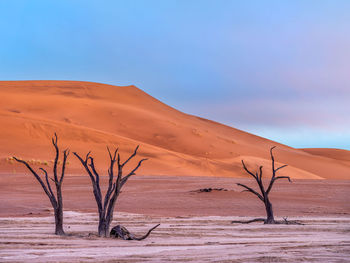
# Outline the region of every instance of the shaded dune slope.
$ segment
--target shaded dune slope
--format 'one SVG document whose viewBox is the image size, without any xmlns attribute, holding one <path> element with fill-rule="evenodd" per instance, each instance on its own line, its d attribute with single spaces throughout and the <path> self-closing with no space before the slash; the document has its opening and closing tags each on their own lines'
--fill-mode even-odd
<svg viewBox="0 0 350 263">
<path fill-rule="evenodd" d="M 179 175 L 239 177 L 244 175 L 240 163 L 243 158 L 253 170 L 257 164 L 263 164 L 266 173 L 270 171 L 269 148 L 276 144 L 276 159 L 281 165 L 286 163 L 290 166 L 281 171 L 281 175 L 288 174 L 293 178 L 316 179 L 324 178 L 333 179 L 350 179 L 350 162 L 341 156 L 349 156 L 348 151 L 341 155 L 322 149 L 323 154 L 316 150 L 296 149 L 211 121 L 183 113 L 162 103 L 134 86 L 115 86 L 88 82 L 66 81 L 1 81 L 0 89 L 0 172 L 18 173 L 24 169 L 6 158 L 15 155 L 50 167 L 50 159 L 54 158 L 50 139 L 55 131 L 59 135 L 59 145 L 84 154 L 91 150 L 100 171 L 106 171 L 107 157 L 106 146 L 118 146 L 123 159 L 140 143 L 140 157 L 150 158 L 140 170 L 138 174 L 165 175 Z M 84 172 L 72 155 L 68 167 L 70 173 L 79 173 Z"/>
</svg>

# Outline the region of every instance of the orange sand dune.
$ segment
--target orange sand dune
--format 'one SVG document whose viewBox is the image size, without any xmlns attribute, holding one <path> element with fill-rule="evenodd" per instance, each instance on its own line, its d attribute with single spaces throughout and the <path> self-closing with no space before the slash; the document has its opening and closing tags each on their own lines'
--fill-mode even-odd
<svg viewBox="0 0 350 263">
<path fill-rule="evenodd" d="M 296 149 L 211 121 L 183 113 L 162 103 L 134 86 L 116 86 L 87 82 L 65 81 L 1 81 L 0 89 L 0 172 L 18 173 L 24 169 L 7 158 L 14 155 L 40 163 L 45 166 L 50 166 L 54 153 L 49 141 L 55 131 L 59 137 L 59 145 L 83 154 L 91 150 L 99 169 L 106 171 L 107 157 L 106 146 L 119 146 L 123 159 L 140 143 L 140 157 L 150 158 L 140 170 L 138 174 L 161 175 L 183 175 L 232 177 L 246 176 L 241 167 L 241 159 L 246 160 L 251 169 L 255 169 L 257 164 L 263 163 L 266 173 L 270 171 L 269 148 L 276 144 L 276 159 L 279 163 L 290 165 L 280 174 L 289 175 L 293 178 L 314 179 L 318 178 L 339 179 L 350 179 L 350 166 L 348 161 L 310 149 Z M 73 155 L 69 159 L 68 173 L 82 173 L 83 171 Z"/>
<path fill-rule="evenodd" d="M 325 148 L 307 148 L 305 149 L 301 149 L 304 151 L 311 154 L 316 155 L 323 156 L 327 158 L 331 158 L 337 160 L 342 161 L 347 164 L 350 165 L 350 151 L 341 149 Z"/>
</svg>

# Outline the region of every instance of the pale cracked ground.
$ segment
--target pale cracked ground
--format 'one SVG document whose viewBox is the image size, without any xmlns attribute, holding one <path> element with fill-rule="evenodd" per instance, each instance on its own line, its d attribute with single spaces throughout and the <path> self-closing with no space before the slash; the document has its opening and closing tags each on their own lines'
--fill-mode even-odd
<svg viewBox="0 0 350 263">
<path fill-rule="evenodd" d="M 350 262 L 350 217 L 308 217 L 290 218 L 300 220 L 306 225 L 263 225 L 259 223 L 247 225 L 231 224 L 230 220 L 247 219 L 240 217 L 208 216 L 204 217 L 155 217 L 126 213 L 118 213 L 115 222 L 119 222 L 133 232 L 141 234 L 156 223 L 161 223 L 161 226 L 154 231 L 149 238 L 143 241 L 128 241 L 88 236 L 89 233 L 96 233 L 97 215 L 89 213 L 65 212 L 65 222 L 66 232 L 71 236 L 61 237 L 53 235 L 53 217 L 28 217 L 0 218 L 0 262 L 94 262 L 98 261 L 111 262 L 304 262 Z"/>
</svg>

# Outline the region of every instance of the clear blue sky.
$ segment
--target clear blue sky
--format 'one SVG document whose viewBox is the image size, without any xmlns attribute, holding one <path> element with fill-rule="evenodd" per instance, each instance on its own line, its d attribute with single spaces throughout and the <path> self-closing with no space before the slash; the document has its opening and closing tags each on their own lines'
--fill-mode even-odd
<svg viewBox="0 0 350 263">
<path fill-rule="evenodd" d="M 330 147 L 350 149 L 350 1 L 322 0 L 263 1 L 193 0 L 128 0 L 122 1 L 56 0 L 0 0 L 0 80 L 16 80 L 39 79 L 94 81 L 118 85 L 133 84 L 166 103 L 185 112 L 211 119 L 296 147 Z"/>
</svg>

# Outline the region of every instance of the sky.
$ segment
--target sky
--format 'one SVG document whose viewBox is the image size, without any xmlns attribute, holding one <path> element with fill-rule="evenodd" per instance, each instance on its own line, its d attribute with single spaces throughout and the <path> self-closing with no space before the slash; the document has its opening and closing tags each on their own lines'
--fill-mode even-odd
<svg viewBox="0 0 350 263">
<path fill-rule="evenodd" d="M 134 85 L 167 104 L 184 112 L 210 119 L 295 147 L 318 147 L 350 149 L 350 1 L 332 0 L 296 0 L 286 1 L 255 0 L 130 0 L 126 1 L 82 0 L 0 0 L 0 80 L 68 80 L 91 81 L 117 85 Z"/>
</svg>

